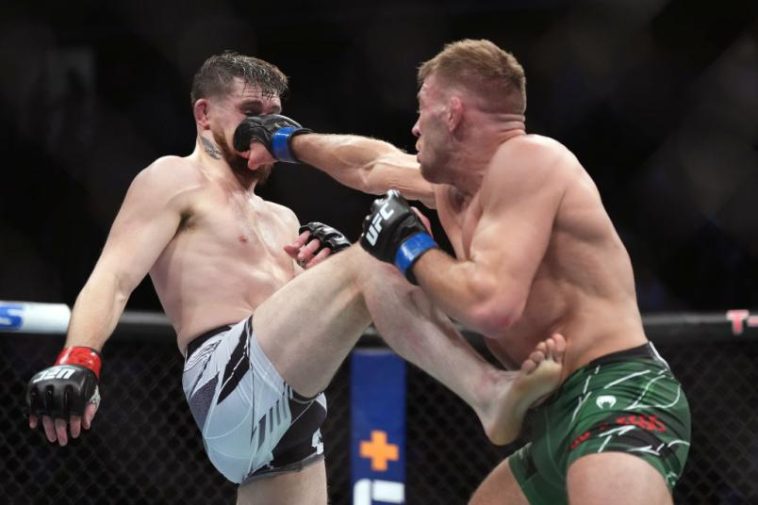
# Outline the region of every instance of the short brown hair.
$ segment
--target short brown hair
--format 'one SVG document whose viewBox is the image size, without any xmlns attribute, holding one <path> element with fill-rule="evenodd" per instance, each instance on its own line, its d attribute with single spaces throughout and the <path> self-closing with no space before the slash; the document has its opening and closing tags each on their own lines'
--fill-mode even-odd
<svg viewBox="0 0 758 505">
<path fill-rule="evenodd" d="M 421 64 L 418 73 L 419 86 L 433 74 L 449 84 L 459 84 L 484 98 L 494 107 L 513 113 L 523 114 L 526 108 L 526 80 L 523 68 L 512 54 L 503 50 L 488 40 L 478 40 L 467 39 L 447 44 L 441 52 L 431 59 Z"/>
<path fill-rule="evenodd" d="M 259 86 L 264 96 L 280 96 L 287 92 L 288 86 L 288 79 L 276 66 L 258 58 L 244 55 L 231 51 L 226 51 L 222 54 L 209 57 L 194 76 L 191 92 L 191 103 L 194 104 L 196 100 L 213 96 L 221 96 L 230 93 L 235 78 L 240 78 L 248 84 Z"/>
</svg>

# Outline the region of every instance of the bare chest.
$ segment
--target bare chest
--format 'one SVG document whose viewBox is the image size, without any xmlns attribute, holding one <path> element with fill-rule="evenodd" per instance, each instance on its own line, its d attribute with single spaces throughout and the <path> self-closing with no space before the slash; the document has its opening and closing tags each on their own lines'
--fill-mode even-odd
<svg viewBox="0 0 758 505">
<path fill-rule="evenodd" d="M 451 192 L 437 201 L 438 213 L 441 223 L 455 251 L 457 257 L 461 259 L 469 258 L 472 239 L 477 225 L 483 213 L 479 201 L 478 194 L 470 199 L 464 199 Z"/>
<path fill-rule="evenodd" d="M 186 246 L 192 249 L 216 248 L 222 256 L 251 260 L 261 257 L 265 257 L 287 261 L 282 249 L 285 244 L 292 239 L 296 230 L 290 230 L 280 215 L 268 203 L 237 197 L 222 198 L 211 198 L 199 201 L 192 216 L 188 218 L 180 231 Z"/>
</svg>

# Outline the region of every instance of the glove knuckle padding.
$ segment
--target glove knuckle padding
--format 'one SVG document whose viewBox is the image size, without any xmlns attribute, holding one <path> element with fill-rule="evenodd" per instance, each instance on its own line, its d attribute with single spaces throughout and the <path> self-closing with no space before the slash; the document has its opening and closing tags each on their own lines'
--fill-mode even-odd
<svg viewBox="0 0 758 505">
<path fill-rule="evenodd" d="M 391 191 L 386 198 L 375 200 L 372 206 L 370 215 L 364 220 L 364 232 L 361 237 L 361 245 L 371 254 L 382 261 L 393 262 L 396 250 L 405 239 L 414 233 L 427 231 L 413 211 L 405 198 L 395 191 Z"/>
<path fill-rule="evenodd" d="M 419 285 L 413 271 L 413 267 L 420 257 L 430 249 L 438 247 L 424 225 L 420 218 L 413 210 L 405 199 L 396 190 L 390 190 L 385 198 L 375 200 L 370 213 L 364 221 L 360 244 L 369 254 L 382 261 L 392 263 L 403 273 L 409 282 Z"/>
<path fill-rule="evenodd" d="M 31 378 L 27 390 L 27 404 L 29 412 L 37 416 L 47 416 L 66 419 L 71 415 L 82 415 L 89 400 L 94 396 L 98 382 L 97 377 L 93 371 L 85 367 L 76 365 L 57 365 L 43 370 Z"/>
<path fill-rule="evenodd" d="M 262 125 L 261 121 L 259 117 L 248 117 L 240 123 L 236 129 L 233 138 L 233 146 L 237 151 L 242 152 L 249 150 L 251 141 L 255 139 L 261 142 L 265 145 L 270 143 L 270 135 L 267 139 L 265 129 Z"/>
<path fill-rule="evenodd" d="M 301 129 L 302 127 L 298 122 L 282 115 L 271 114 L 271 115 L 250 116 L 244 119 L 236 128 L 233 139 L 233 145 L 236 150 L 240 152 L 247 151 L 250 147 L 250 143 L 254 139 L 262 143 L 270 152 L 272 149 L 272 142 L 274 133 L 281 128 L 290 127 Z"/>
<path fill-rule="evenodd" d="M 311 222 L 300 227 L 299 234 L 309 230 L 311 237 L 319 240 L 321 245 L 316 252 L 320 251 L 325 246 L 332 250 L 332 252 L 337 252 L 350 246 L 350 243 L 345 236 L 341 232 L 330 226 L 319 222 Z"/>
</svg>

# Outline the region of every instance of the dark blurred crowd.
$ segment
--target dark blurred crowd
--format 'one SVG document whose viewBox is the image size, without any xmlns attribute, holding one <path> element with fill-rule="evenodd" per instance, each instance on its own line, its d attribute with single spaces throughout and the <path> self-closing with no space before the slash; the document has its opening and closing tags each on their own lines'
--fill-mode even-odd
<svg viewBox="0 0 758 505">
<path fill-rule="evenodd" d="M 415 119 L 416 67 L 450 41 L 465 38 L 488 38 L 514 53 L 527 70 L 527 126 L 529 131 L 554 137 L 572 149 L 595 180 L 635 266 L 639 301 L 642 311 L 711 311 L 758 307 L 758 20 L 754 1 L 721 2 L 716 6 L 683 0 L 469 1 L 299 2 L 283 5 L 230 1 L 209 2 L 200 9 L 175 0 L 150 4 L 93 2 L 53 3 L 5 2 L 0 8 L 0 144 L 3 180 L 0 186 L 0 299 L 72 303 L 93 266 L 127 186 L 136 173 L 162 154 L 188 155 L 194 147 L 195 131 L 188 92 L 193 73 L 208 55 L 228 49 L 258 56 L 279 66 L 291 79 L 283 112 L 319 132 L 357 133 L 386 139 L 411 152 L 415 141 L 409 131 Z M 261 195 L 292 207 L 303 222 L 316 219 L 333 224 L 355 240 L 372 197 L 344 188 L 308 166 L 278 166 Z M 160 310 L 148 280 L 136 290 L 129 308 Z"/>
</svg>

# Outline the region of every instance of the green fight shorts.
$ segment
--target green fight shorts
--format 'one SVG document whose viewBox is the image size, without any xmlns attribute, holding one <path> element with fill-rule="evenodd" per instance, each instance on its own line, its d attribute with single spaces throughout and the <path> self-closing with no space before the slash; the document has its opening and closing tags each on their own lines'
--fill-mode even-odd
<svg viewBox="0 0 758 505">
<path fill-rule="evenodd" d="M 529 443 L 509 457 L 509 466 L 531 505 L 555 505 L 567 503 L 566 478 L 568 468 L 576 460 L 586 455 L 607 452 L 622 452 L 642 458 L 660 472 L 671 490 L 682 474 L 690 447 L 691 425 L 689 405 L 680 384 L 652 344 L 648 344 L 601 357 L 571 374 L 554 394 L 531 412 L 532 435 Z"/>
</svg>

